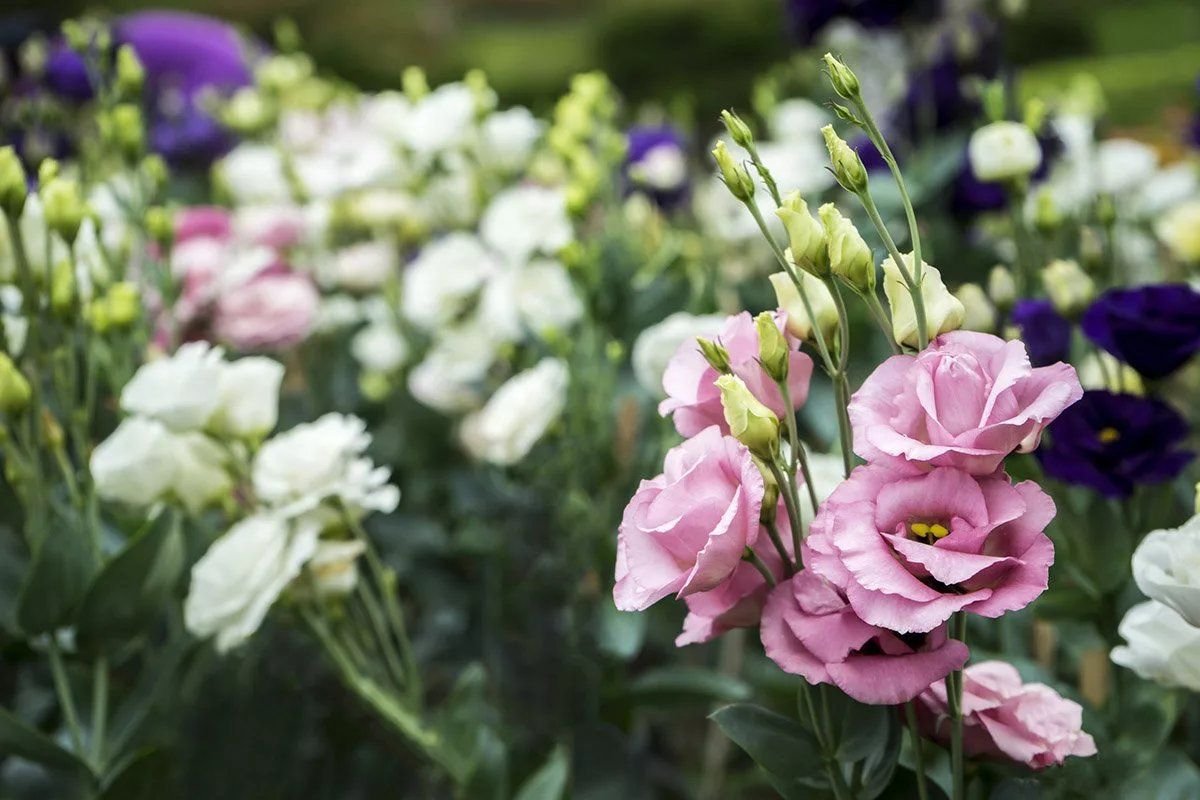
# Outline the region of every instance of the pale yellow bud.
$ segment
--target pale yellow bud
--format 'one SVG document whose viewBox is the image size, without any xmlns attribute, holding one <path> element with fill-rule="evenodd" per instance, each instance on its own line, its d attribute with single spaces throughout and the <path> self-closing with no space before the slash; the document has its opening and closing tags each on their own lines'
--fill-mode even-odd
<svg viewBox="0 0 1200 800">
<path fill-rule="evenodd" d="M 770 281 L 775 291 L 778 304 L 787 314 L 786 330 L 801 340 L 815 340 L 814 323 L 795 284 L 787 273 L 781 272 L 770 275 Z M 819 278 L 800 270 L 797 274 L 815 318 L 815 328 L 828 340 L 838 330 L 839 316 L 836 304 L 826 284 Z"/>
<path fill-rule="evenodd" d="M 1200 263 L 1200 200 L 1191 200 L 1169 210 L 1155 226 L 1155 233 L 1174 258 L 1185 263 L 1192 264 Z"/>
<path fill-rule="evenodd" d="M 820 277 L 827 277 L 830 273 L 830 267 L 825 228 L 811 214 L 806 203 L 801 197 L 798 191 L 793 191 L 784 198 L 781 206 L 775 210 L 776 215 L 783 223 L 788 235 L 790 248 L 797 266 Z"/>
<path fill-rule="evenodd" d="M 994 332 L 996 325 L 996 310 L 988 298 L 982 287 L 974 283 L 965 283 L 954 294 L 965 309 L 965 314 L 962 327 L 968 330 L 989 333 Z"/>
<path fill-rule="evenodd" d="M 938 270 L 927 264 L 923 264 L 920 290 L 925 312 L 925 337 L 931 341 L 936 335 L 961 328 L 965 315 L 963 304 L 948 291 Z M 915 309 L 912 295 L 899 267 L 890 256 L 882 264 L 884 276 L 884 288 L 892 313 L 893 336 L 896 342 L 914 347 L 920 346 Z M 904 264 L 909 276 L 915 278 L 912 254 L 904 254 Z"/>
<path fill-rule="evenodd" d="M 784 335 L 776 323 L 775 316 L 772 312 L 763 312 L 755 317 L 755 325 L 759 340 L 759 359 L 763 368 L 772 379 L 778 381 L 785 381 L 787 377 L 791 350 Z"/>
<path fill-rule="evenodd" d="M 830 202 L 820 208 L 819 212 L 826 234 L 831 271 L 860 293 L 872 293 L 876 284 L 876 272 L 873 253 L 853 223 L 847 218 Z"/>
<path fill-rule="evenodd" d="M 823 59 L 826 66 L 831 83 L 838 95 L 845 99 L 852 100 L 860 94 L 860 83 L 853 71 L 830 53 L 826 53 Z"/>
<path fill-rule="evenodd" d="M 746 169 L 735 162 L 724 141 L 718 141 L 712 152 L 717 164 L 723 181 L 734 197 L 744 202 L 750 201 L 755 192 L 755 184 Z"/>
<path fill-rule="evenodd" d="M 1066 317 L 1073 318 L 1082 312 L 1091 302 L 1095 295 L 1095 283 L 1076 261 L 1061 259 L 1052 262 L 1043 269 L 1042 274 L 1043 285 L 1051 301 L 1059 312 Z"/>
<path fill-rule="evenodd" d="M 73 243 L 82 223 L 86 211 L 78 182 L 63 178 L 55 178 L 42 185 L 41 193 L 46 223 L 49 228 L 64 238 L 69 244 Z"/>
<path fill-rule="evenodd" d="M 866 190 L 868 183 L 868 176 L 864 165 L 860 157 L 844 140 L 839 137 L 831 125 L 827 125 L 822 128 L 822 133 L 829 153 L 834 174 L 838 182 L 843 188 L 856 194 L 860 194 Z"/>
<path fill-rule="evenodd" d="M 28 407 L 32 394 L 29 382 L 6 353 L 0 352 L 0 410 L 7 414 L 16 414 L 22 412 Z"/>
<path fill-rule="evenodd" d="M 715 382 L 720 391 L 724 415 L 732 436 L 761 458 L 772 459 L 779 451 L 780 422 L 773 412 L 754 396 L 742 379 L 734 375 L 725 374 L 719 377 Z"/>
<path fill-rule="evenodd" d="M 2 146 L 0 150 L 0 210 L 14 220 L 20 217 L 27 194 L 27 181 L 25 172 L 19 157 L 12 146 Z"/>
<path fill-rule="evenodd" d="M 988 285 L 988 294 L 993 303 L 1001 310 L 1008 310 L 1016 301 L 1017 291 L 1015 279 L 1011 271 L 1003 265 L 995 265 L 989 273 Z"/>
</svg>

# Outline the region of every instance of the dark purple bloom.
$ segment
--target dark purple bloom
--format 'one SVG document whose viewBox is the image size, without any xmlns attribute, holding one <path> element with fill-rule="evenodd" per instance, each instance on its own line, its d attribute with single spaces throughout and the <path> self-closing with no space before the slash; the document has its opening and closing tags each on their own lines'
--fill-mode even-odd
<svg viewBox="0 0 1200 800">
<path fill-rule="evenodd" d="M 784 0 L 789 31 L 796 42 L 807 45 L 827 24 L 839 18 L 851 19 L 866 27 L 881 27 L 893 25 L 901 18 L 918 14 L 929 16 L 941 4 L 935 0 Z"/>
<path fill-rule="evenodd" d="M 686 199 L 688 191 L 687 155 L 684 138 L 676 129 L 668 125 L 653 126 L 635 126 L 627 132 L 628 148 L 624 172 L 629 187 L 647 193 L 661 208 L 668 209 L 676 206 Z"/>
<path fill-rule="evenodd" d="M 1037 455 L 1046 474 L 1064 482 L 1087 486 L 1108 497 L 1119 498 L 1129 496 L 1137 485 L 1165 482 L 1177 477 L 1194 457 L 1193 453 L 1179 448 L 1189 432 L 1187 423 L 1175 410 L 1159 400 L 1103 391 L 1085 391 L 1081 400 L 1066 409 L 1049 427 Z"/>
<path fill-rule="evenodd" d="M 1111 289 L 1100 296 L 1083 315 L 1081 327 L 1090 340 L 1147 378 L 1156 379 L 1169 375 L 1181 367 L 1200 350 L 1200 293 L 1186 284 L 1159 284 L 1132 288 Z"/>
<path fill-rule="evenodd" d="M 1021 340 L 1025 343 L 1032 365 L 1038 367 L 1069 361 L 1072 329 L 1071 323 L 1057 312 L 1051 302 L 1045 299 L 1023 299 L 1016 302 L 1010 313 L 1010 320 L 1021 330 Z"/>
</svg>

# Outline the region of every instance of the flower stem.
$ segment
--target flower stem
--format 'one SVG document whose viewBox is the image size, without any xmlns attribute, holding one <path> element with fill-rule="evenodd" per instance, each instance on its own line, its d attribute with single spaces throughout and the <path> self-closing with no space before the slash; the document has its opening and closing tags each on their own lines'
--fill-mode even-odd
<svg viewBox="0 0 1200 800">
<path fill-rule="evenodd" d="M 751 547 L 745 548 L 743 559 L 754 566 L 757 571 L 761 574 L 769 587 L 773 588 L 777 585 L 777 581 L 769 568 L 757 553 Z M 778 533 L 776 530 L 772 536 L 773 540 L 778 540 Z M 790 562 L 786 557 L 784 562 L 790 569 Z M 772 530 L 775 526 L 770 526 L 767 530 Z"/>
<path fill-rule="evenodd" d="M 1028 245 L 1028 238 L 1024 214 L 1025 194 L 1017 185 L 1010 186 L 1008 207 L 1014 244 L 1016 251 L 1016 285 L 1018 297 L 1027 297 L 1032 290 L 1034 263 Z"/>
<path fill-rule="evenodd" d="M 928 344 L 926 317 L 923 294 L 920 290 L 916 277 L 910 273 L 902 258 L 899 250 L 885 224 L 868 190 L 857 195 L 869 217 L 879 233 L 888 251 L 912 297 L 918 337 L 918 349 L 923 350 Z M 922 268 L 920 262 L 916 260 L 916 250 L 914 250 L 914 267 L 919 273 Z"/>
<path fill-rule="evenodd" d="M 99 772 L 105 759 L 105 743 L 108 707 L 109 673 L 107 658 L 99 655 L 93 666 L 92 736 L 91 745 L 92 761 Z"/>
<path fill-rule="evenodd" d="M 951 762 L 953 787 L 952 800 L 965 800 L 964 785 L 963 730 L 963 714 L 962 703 L 964 680 L 962 669 L 953 672 L 946 677 L 947 696 L 951 719 Z M 953 637 L 965 643 L 966 633 L 966 615 L 960 611 L 951 621 L 951 629 Z"/>
<path fill-rule="evenodd" d="M 82 733 L 76 708 L 57 642 L 51 634 L 48 640 L 47 650 L 54 686 L 70 736 L 75 753 L 82 758 L 85 753 Z"/>
<path fill-rule="evenodd" d="M 916 763 L 916 777 L 919 800 L 928 800 L 928 791 L 926 781 L 926 769 L 922 741 L 918 728 L 913 700 L 905 704 L 905 714 Z"/>
<path fill-rule="evenodd" d="M 794 478 L 789 480 L 780 458 L 765 462 L 779 487 L 785 504 L 785 508 L 788 515 L 793 537 L 793 543 L 797 541 L 798 533 L 802 524 Z M 782 543 L 776 532 L 776 546 L 781 548 L 781 554 L 785 563 L 789 564 L 793 563 L 786 552 L 782 550 Z M 792 556 L 799 558 L 799 549 Z M 790 569 L 789 574 L 796 570 Z"/>
<path fill-rule="evenodd" d="M 853 440 L 853 434 L 848 413 L 848 404 L 850 400 L 850 391 L 847 377 L 844 372 L 839 372 L 834 380 L 839 427 L 840 440 L 842 453 L 844 476 L 848 478 L 854 467 Z"/>
</svg>

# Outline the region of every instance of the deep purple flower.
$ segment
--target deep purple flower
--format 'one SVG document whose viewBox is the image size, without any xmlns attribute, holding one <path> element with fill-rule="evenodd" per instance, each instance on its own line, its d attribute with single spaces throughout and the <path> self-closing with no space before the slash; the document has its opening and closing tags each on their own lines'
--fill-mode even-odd
<svg viewBox="0 0 1200 800">
<path fill-rule="evenodd" d="M 853 20 L 865 27 L 881 27 L 893 25 L 901 18 L 918 14 L 927 16 L 936 11 L 940 3 L 935 0 L 784 0 L 789 31 L 796 42 L 807 45 L 827 25 L 835 19 L 844 18 Z"/>
<path fill-rule="evenodd" d="M 1111 289 L 1102 294 L 1084 313 L 1081 323 L 1083 331 L 1090 340 L 1147 378 L 1163 378 L 1180 368 L 1200 350 L 1200 293 L 1186 284 L 1159 284 L 1130 288 Z"/>
<path fill-rule="evenodd" d="M 1021 331 L 1021 340 L 1025 343 L 1032 365 L 1038 367 L 1069 360 L 1070 355 L 1072 327 L 1070 322 L 1059 314 L 1048 299 L 1023 299 L 1016 302 L 1010 313 L 1010 319 Z"/>
<path fill-rule="evenodd" d="M 1188 424 L 1175 410 L 1159 400 L 1103 391 L 1086 391 L 1081 400 L 1066 409 L 1047 429 L 1037 455 L 1047 475 L 1069 483 L 1087 486 L 1108 497 L 1119 498 L 1129 496 L 1137 485 L 1166 482 L 1178 476 L 1195 455 L 1179 448 L 1188 433 Z"/>
<path fill-rule="evenodd" d="M 667 209 L 677 206 L 686 199 L 688 192 L 687 152 L 684 138 L 676 129 L 669 125 L 631 127 L 627 133 L 628 148 L 624 170 L 625 179 L 630 188 L 645 192 L 662 208 Z"/>
</svg>

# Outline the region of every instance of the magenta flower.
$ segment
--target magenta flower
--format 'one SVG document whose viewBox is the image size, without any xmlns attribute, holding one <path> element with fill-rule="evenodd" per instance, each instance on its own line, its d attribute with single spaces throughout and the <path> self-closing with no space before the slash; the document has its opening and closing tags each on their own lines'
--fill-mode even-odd
<svg viewBox="0 0 1200 800">
<path fill-rule="evenodd" d="M 945 624 L 925 634 L 901 637 L 893 632 L 866 622 L 857 615 L 840 590 L 808 568 L 773 589 L 762 612 L 761 637 L 766 654 L 784 671 L 804 677 L 810 684 L 830 683 L 862 703 L 894 705 L 910 700 L 966 663 L 969 653 L 965 644 L 947 637 Z"/>
<path fill-rule="evenodd" d="M 670 594 L 682 597 L 712 590 L 731 578 L 741 562 L 744 549 L 757 542 L 765 483 L 747 448 L 712 425 L 666 454 L 663 474 L 642 482 L 624 512 L 619 531 L 614 593 L 615 606 L 624 611 L 641 611 Z"/>
<path fill-rule="evenodd" d="M 886 463 L 898 469 L 928 469 L 934 467 L 955 467 L 979 475 L 993 474 L 1010 452 L 1035 450 L 1044 427 L 1083 395 L 1074 367 L 1061 363 L 1033 369 L 1023 343 L 980 333 L 958 331 L 942 335 L 918 355 L 894 355 L 877 368 L 853 397 L 849 406 L 856 453 L 871 463 Z"/>
<path fill-rule="evenodd" d="M 843 591 L 856 612 L 865 622 L 903 633 L 932 631 L 960 610 L 993 618 L 1027 605 L 1045 590 L 1055 550 L 1044 530 L 1057 511 L 1052 500 L 1031 480 L 1014 485 L 1004 472 L 980 478 L 954 468 L 937 468 L 927 473 L 897 472 L 881 465 L 861 466 L 829 496 L 811 527 L 807 543 L 811 551 L 808 566 Z"/>
<path fill-rule="evenodd" d="M 689 339 L 682 344 L 669 362 L 663 377 L 663 387 L 668 397 L 659 404 L 659 412 L 663 415 L 673 414 L 675 425 L 681 436 L 692 436 L 710 425 L 717 425 L 723 433 L 729 433 L 715 381 L 720 374 L 706 361 L 695 340 Z M 782 419 L 787 416 L 781 391 L 759 363 L 759 339 L 752 316 L 747 311 L 727 318 L 714 340 L 726 349 L 733 373 L 742 379 L 754 395 Z M 788 382 L 793 407 L 798 409 L 806 402 L 813 365 L 812 360 L 799 350 L 799 340 L 784 334 L 793 350 L 789 357 Z M 776 322 L 780 330 L 784 330 L 786 315 L 781 311 L 776 313 Z"/>
<path fill-rule="evenodd" d="M 207 238 L 225 242 L 233 235 L 233 222 L 231 213 L 226 209 L 216 206 L 192 206 L 180 210 L 174 217 L 174 241 L 176 245 L 198 238 Z"/>
<path fill-rule="evenodd" d="M 1000 661 L 989 661 L 972 665 L 964 670 L 963 703 L 963 750 L 970 757 L 987 756 L 1008 759 L 1038 769 L 1061 764 L 1069 756 L 1093 756 L 1097 751 L 1093 738 L 1082 730 L 1082 709 L 1079 704 L 1064 698 L 1048 686 L 1038 683 L 1024 684 L 1014 666 Z M 943 743 L 949 741 L 950 723 L 945 684 L 934 683 L 919 698 L 917 706 L 922 728 L 930 737 Z"/>
</svg>

